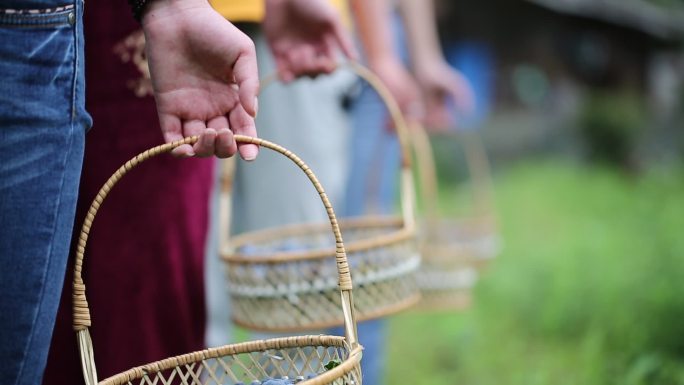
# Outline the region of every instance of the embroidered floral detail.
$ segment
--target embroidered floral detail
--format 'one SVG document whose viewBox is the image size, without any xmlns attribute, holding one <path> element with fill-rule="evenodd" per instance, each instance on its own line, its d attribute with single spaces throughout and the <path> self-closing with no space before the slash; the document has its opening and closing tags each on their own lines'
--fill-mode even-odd
<svg viewBox="0 0 684 385">
<path fill-rule="evenodd" d="M 52 8 L 38 9 L 0 9 L 0 14 L 7 15 L 25 15 L 48 14 L 57 13 L 65 11 L 74 9 L 74 4 Z"/>
<path fill-rule="evenodd" d="M 153 95 L 152 85 L 151 80 L 148 63 L 145 53 L 145 38 L 142 30 L 137 30 L 129 35 L 114 46 L 114 53 L 117 54 L 123 63 L 133 63 L 140 72 L 140 78 L 129 80 L 126 85 L 131 89 L 137 97 L 143 97 Z"/>
</svg>

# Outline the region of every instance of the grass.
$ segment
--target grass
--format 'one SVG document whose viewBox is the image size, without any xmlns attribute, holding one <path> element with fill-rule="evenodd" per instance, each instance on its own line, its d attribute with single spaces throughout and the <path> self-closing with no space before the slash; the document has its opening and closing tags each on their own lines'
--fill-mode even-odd
<svg viewBox="0 0 684 385">
<path fill-rule="evenodd" d="M 560 161 L 535 161 L 511 166 L 495 178 L 495 192 L 501 220 L 504 250 L 479 282 L 474 292 L 475 304 L 470 310 L 459 314 L 407 314 L 392 318 L 389 364 L 386 384 L 532 385 L 537 384 L 684 384 L 684 172 L 680 169 L 654 170 L 638 178 L 626 177 L 608 169 L 593 168 Z M 441 197 L 455 196 L 456 189 L 452 186 L 444 186 Z M 444 211 L 455 212 L 453 200 L 443 199 Z"/>
</svg>

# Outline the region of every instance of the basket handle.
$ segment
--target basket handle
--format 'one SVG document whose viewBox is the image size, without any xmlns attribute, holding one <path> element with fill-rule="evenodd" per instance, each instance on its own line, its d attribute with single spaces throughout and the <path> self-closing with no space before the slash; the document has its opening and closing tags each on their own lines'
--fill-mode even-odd
<svg viewBox="0 0 684 385">
<path fill-rule="evenodd" d="M 115 172 L 98 192 L 89 209 L 81 230 L 76 250 L 73 283 L 73 327 L 77 334 L 78 342 L 85 382 L 89 385 L 97 385 L 97 379 L 92 342 L 88 329 L 91 325 L 90 312 L 85 291 L 85 285 L 82 278 L 82 271 L 86 245 L 91 227 L 97 213 L 102 203 L 116 183 L 129 171 L 141 163 L 160 154 L 168 152 L 177 147 L 184 144 L 194 144 L 199 138 L 195 136 L 171 143 L 164 144 L 147 150 L 128 161 Z M 336 243 L 336 259 L 347 340 L 353 350 L 358 346 L 358 338 L 356 330 L 356 321 L 353 302 L 351 276 L 341 233 L 333 208 L 323 188 L 309 166 L 296 155 L 283 147 L 259 138 L 240 135 L 235 135 L 235 140 L 240 143 L 249 143 L 268 148 L 285 156 L 294 162 L 309 178 L 318 192 L 327 212 Z"/>
<path fill-rule="evenodd" d="M 491 195 L 491 187 L 490 166 L 480 136 L 476 133 L 464 132 L 459 134 L 462 140 L 468 171 L 473 182 L 472 191 L 475 212 L 480 215 L 489 216 L 493 215 Z M 438 211 L 438 194 L 439 189 L 434 154 L 427 131 L 419 122 L 412 122 L 411 133 L 411 141 L 416 157 L 416 164 L 419 171 L 419 177 L 421 181 L 421 190 L 422 201 L 425 205 L 427 214 L 431 218 L 436 218 Z"/>
<path fill-rule="evenodd" d="M 368 83 L 378 94 L 388 110 L 396 129 L 401 151 L 401 164 L 400 187 L 402 217 L 405 228 L 411 229 L 415 228 L 415 213 L 416 200 L 414 182 L 411 166 L 412 159 L 408 126 L 398 105 L 391 93 L 378 76 L 360 63 L 353 61 L 340 63 L 340 67 L 348 69 L 353 73 Z M 235 159 L 230 158 L 223 161 L 221 178 L 220 217 L 221 231 L 220 250 L 228 250 L 230 243 L 231 203 L 234 169 L 235 171 Z M 278 80 L 277 73 L 271 73 L 261 79 L 260 84 L 261 92 Z"/>
</svg>

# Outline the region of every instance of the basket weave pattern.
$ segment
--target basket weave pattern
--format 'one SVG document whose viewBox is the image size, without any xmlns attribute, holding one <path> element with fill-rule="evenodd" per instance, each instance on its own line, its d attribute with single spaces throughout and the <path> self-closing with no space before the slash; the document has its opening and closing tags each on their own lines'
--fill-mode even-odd
<svg viewBox="0 0 684 385">
<path fill-rule="evenodd" d="M 254 381 L 262 381 L 267 378 L 307 378 L 325 371 L 324 365 L 331 361 L 343 362 L 349 358 L 349 349 L 342 337 L 309 336 L 280 339 L 277 344 L 267 344 L 259 341 L 212 349 L 167 359 L 153 364 L 134 368 L 105 380 L 101 384 L 114 385 L 154 385 L 171 384 L 194 385 L 218 385 L 244 383 L 248 384 Z M 332 384 L 360 384 L 360 374 L 357 365 Z"/>
<path fill-rule="evenodd" d="M 227 277 L 231 296 L 232 316 L 237 324 L 260 330 L 297 330 L 303 323 L 312 328 L 322 328 L 341 324 L 339 295 L 335 275 L 336 267 L 332 257 L 334 250 L 324 248 L 333 241 L 324 227 L 314 225 L 282 229 L 278 237 L 273 231 L 250 235 L 248 239 L 237 237 L 232 240 L 237 250 L 234 258 L 228 261 Z M 347 250 L 347 257 L 354 276 L 355 306 L 358 320 L 370 318 L 414 304 L 418 299 L 416 294 L 418 289 L 412 273 L 419 267 L 420 259 L 416 251 L 415 239 L 407 232 L 397 240 L 387 240 L 384 245 L 378 246 L 376 242 Z M 396 218 L 377 219 L 372 227 L 368 222 L 340 221 L 340 226 L 348 245 L 354 245 L 395 231 L 401 235 L 401 218 Z M 308 252 L 313 258 L 308 259 L 284 257 L 280 263 L 256 262 L 261 256 L 279 253 L 296 253 L 301 250 Z"/>
<path fill-rule="evenodd" d="M 479 271 L 487 265 L 489 254 L 479 250 L 477 242 L 469 235 L 462 232 L 464 223 L 451 220 L 441 220 L 429 226 L 433 231 L 426 231 L 425 237 L 421 243 L 421 251 L 424 258 L 417 280 L 422 293 L 421 308 L 434 310 L 442 308 L 449 309 L 461 309 L 471 306 L 471 290 L 478 278 Z"/>
</svg>

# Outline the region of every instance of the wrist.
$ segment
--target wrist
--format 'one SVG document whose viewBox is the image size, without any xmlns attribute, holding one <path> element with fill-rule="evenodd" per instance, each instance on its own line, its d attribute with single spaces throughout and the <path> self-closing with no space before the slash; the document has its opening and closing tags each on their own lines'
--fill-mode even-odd
<svg viewBox="0 0 684 385">
<path fill-rule="evenodd" d="M 403 65 L 399 58 L 395 55 L 391 53 L 381 53 L 377 52 L 367 58 L 369 68 L 376 73 L 384 71 L 387 67 L 399 67 L 403 66 Z"/>
<path fill-rule="evenodd" d="M 144 4 L 140 10 L 138 19 L 144 26 L 147 21 L 168 17 L 193 9 L 211 7 L 207 0 L 129 0 L 129 2 L 143 2 Z"/>
<path fill-rule="evenodd" d="M 437 55 L 431 58 L 427 57 L 424 57 L 419 60 L 414 61 L 412 64 L 412 69 L 416 78 L 421 81 L 425 79 L 429 79 L 433 77 L 435 73 L 441 73 L 441 67 L 447 62 L 442 58 Z"/>
</svg>

